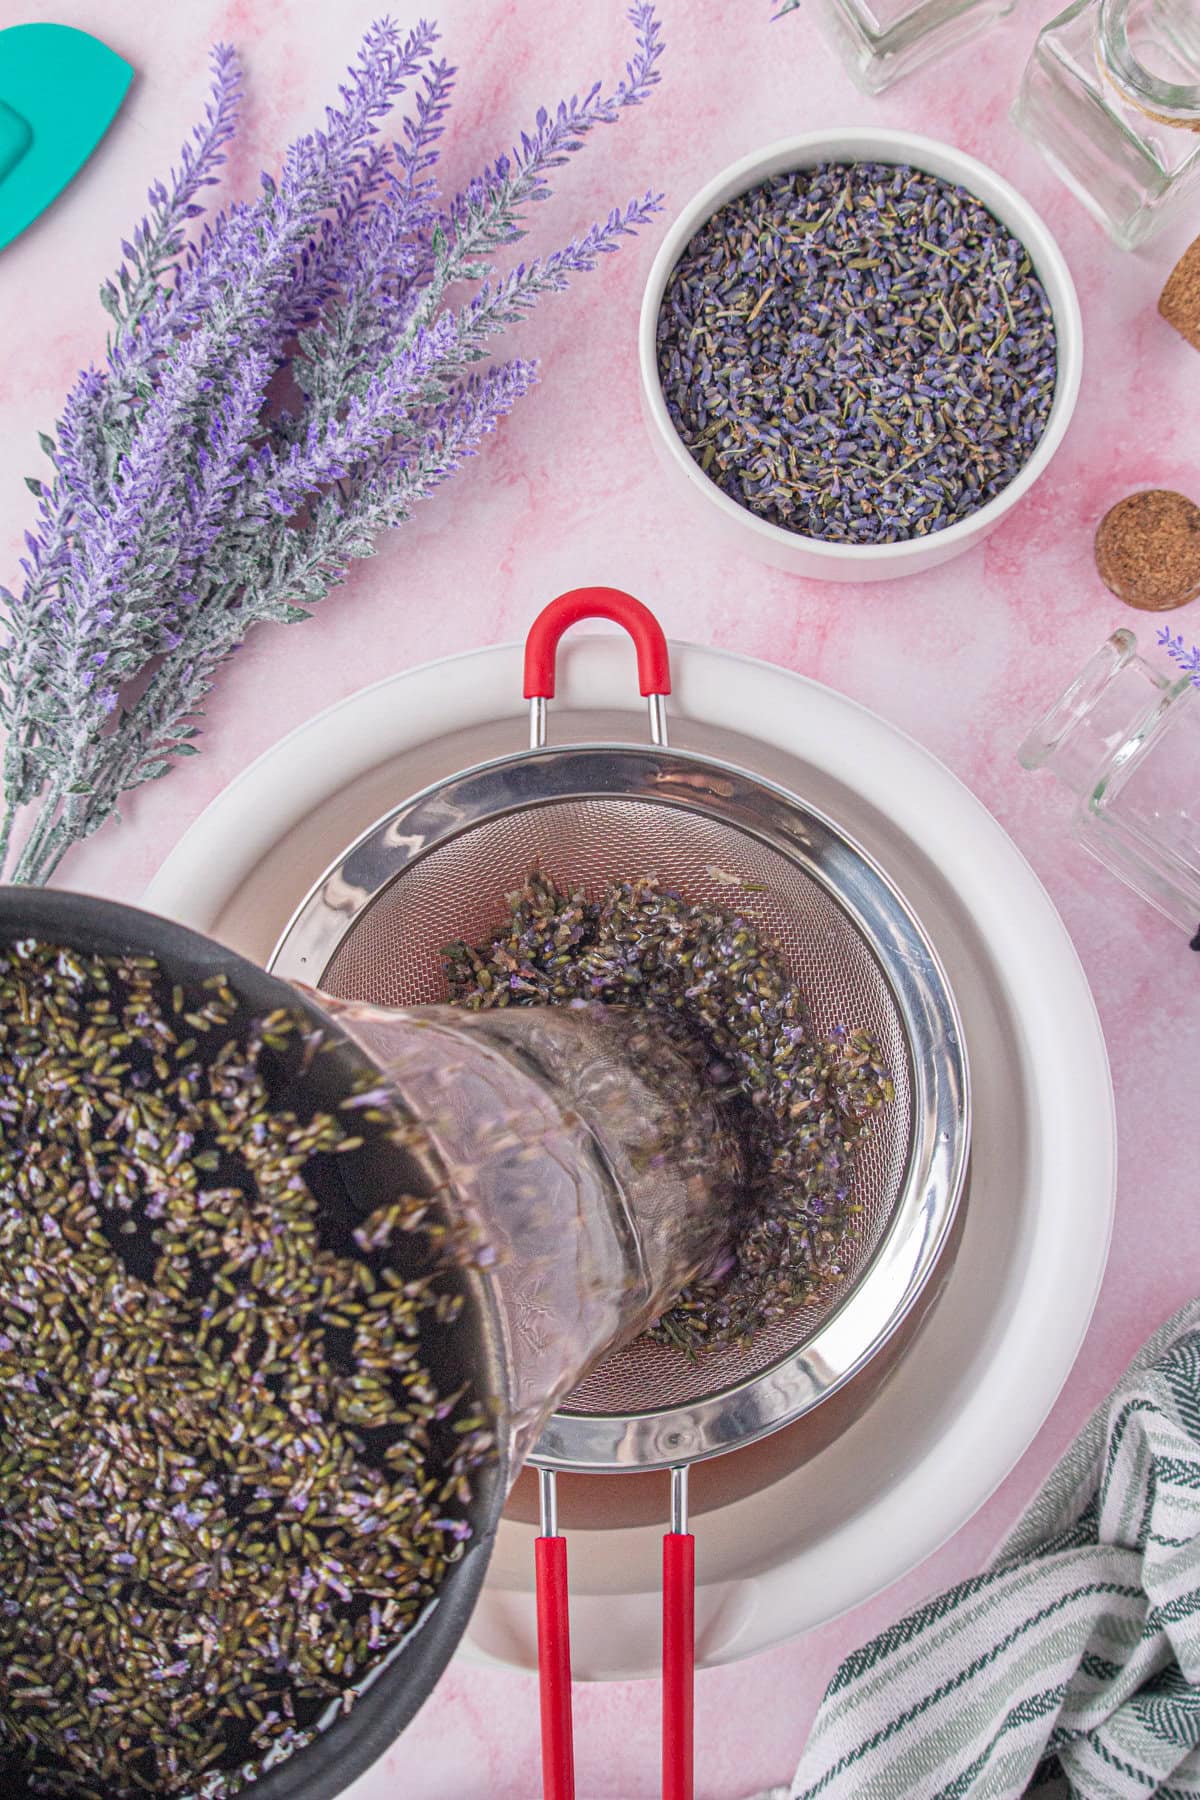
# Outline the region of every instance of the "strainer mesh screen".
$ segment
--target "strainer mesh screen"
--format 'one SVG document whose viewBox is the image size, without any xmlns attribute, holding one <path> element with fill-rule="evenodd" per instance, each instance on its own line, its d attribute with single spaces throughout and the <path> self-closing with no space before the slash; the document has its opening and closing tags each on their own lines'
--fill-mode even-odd
<svg viewBox="0 0 1200 1800">
<path fill-rule="evenodd" d="M 860 1236 L 845 1252 L 846 1276 L 820 1297 L 759 1334 L 747 1349 L 721 1349 L 691 1361 L 644 1338 L 607 1358 L 575 1390 L 561 1411 L 595 1414 L 629 1414 L 687 1404 L 728 1390 L 798 1351 L 838 1305 L 880 1241 L 902 1185 L 909 1156 L 912 1116 L 911 1080 L 905 1032 L 889 985 L 864 937 L 824 888 L 789 857 L 729 823 L 675 804 L 605 795 L 559 800 L 520 809 L 473 826 L 432 850 L 397 876 L 346 934 L 319 985 L 339 997 L 398 1007 L 446 1000 L 441 951 L 456 937 L 480 942 L 505 918 L 505 895 L 521 887 L 535 865 L 561 885 L 598 898 L 609 883 L 652 874 L 690 900 L 740 911 L 778 945 L 806 997 L 818 1032 L 843 1024 L 863 1027 L 876 1039 L 895 1085 L 895 1103 L 884 1109 L 857 1159 L 854 1197 L 862 1207 Z M 748 891 L 721 878 L 730 875 L 760 891 Z"/>
</svg>

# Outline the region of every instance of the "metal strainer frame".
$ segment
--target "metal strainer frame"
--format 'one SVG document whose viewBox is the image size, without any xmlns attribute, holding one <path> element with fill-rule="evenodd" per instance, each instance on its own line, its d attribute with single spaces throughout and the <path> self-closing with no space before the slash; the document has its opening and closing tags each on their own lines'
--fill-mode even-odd
<svg viewBox="0 0 1200 1800">
<path fill-rule="evenodd" d="M 560 1471 L 671 1470 L 671 1528 L 663 1539 L 663 1793 L 667 1800 L 693 1800 L 694 1542 L 687 1528 L 687 1471 L 692 1462 L 745 1446 L 793 1421 L 850 1380 L 909 1316 L 946 1242 L 966 1177 L 970 1118 L 968 1071 L 957 1009 L 942 966 L 913 912 L 880 867 L 832 822 L 783 788 L 727 763 L 668 747 L 665 698 L 671 687 L 667 643 L 652 613 L 629 595 L 603 588 L 574 590 L 543 609 L 526 647 L 525 694 L 531 705 L 530 749 L 468 768 L 401 803 L 362 835 L 322 876 L 288 923 L 268 967 L 319 988 L 354 932 L 404 875 L 417 872 L 440 851 L 456 871 L 455 898 L 465 886 L 452 848 L 471 831 L 493 846 L 492 824 L 548 818 L 571 806 L 575 835 L 586 804 L 612 823 L 612 806 L 666 809 L 669 820 L 717 825 L 743 856 L 746 844 L 789 865 L 788 893 L 796 870 L 824 899 L 817 913 L 833 957 L 841 955 L 847 922 L 858 940 L 851 967 L 865 944 L 900 1022 L 908 1104 L 906 1160 L 880 1238 L 819 1325 L 776 1361 L 683 1403 L 622 1412 L 572 1410 L 569 1403 L 552 1415 L 530 1457 L 540 1473 L 542 1531 L 535 1544 L 544 1800 L 572 1800 L 574 1789 L 566 1547 L 557 1525 L 555 1476 Z M 548 747 L 546 703 L 555 693 L 555 656 L 561 633 L 578 619 L 611 618 L 629 630 L 637 645 L 640 692 L 649 700 L 650 746 L 609 743 Z M 445 917 L 434 904 L 442 939 L 487 929 L 496 917 Z M 501 877 L 495 862 L 486 865 L 495 901 L 515 883 Z M 660 866 L 613 870 L 615 878 L 664 872 Z"/>
<path fill-rule="evenodd" d="M 589 798 L 667 808 L 674 816 L 709 819 L 783 857 L 824 891 L 865 942 L 885 979 L 907 1040 L 910 1107 L 908 1156 L 886 1227 L 869 1260 L 808 1338 L 769 1366 L 686 1403 L 629 1412 L 578 1412 L 565 1407 L 552 1415 L 529 1460 L 542 1469 L 579 1472 L 663 1471 L 742 1447 L 794 1421 L 853 1378 L 901 1325 L 916 1303 L 945 1242 L 964 1183 L 969 1143 L 969 1077 L 957 1008 L 944 971 L 920 923 L 881 867 L 834 823 L 785 789 L 731 764 L 668 746 L 664 695 L 670 690 L 665 646 L 651 613 L 637 638 L 642 692 L 649 700 L 651 744 L 591 743 L 550 748 L 546 741 L 546 698 L 552 696 L 554 655 L 559 636 L 577 617 L 597 616 L 596 596 L 613 590 L 580 590 L 551 606 L 552 629 L 530 633 L 525 690 L 531 701 L 531 748 L 476 765 L 403 801 L 362 834 L 313 886 L 282 933 L 267 967 L 319 988 L 349 936 L 398 879 L 481 825 Z M 627 607 L 602 609 L 632 628 Z M 491 897 L 498 902 L 511 882 L 502 882 Z M 445 937 L 457 934 L 454 919 L 447 919 Z"/>
</svg>

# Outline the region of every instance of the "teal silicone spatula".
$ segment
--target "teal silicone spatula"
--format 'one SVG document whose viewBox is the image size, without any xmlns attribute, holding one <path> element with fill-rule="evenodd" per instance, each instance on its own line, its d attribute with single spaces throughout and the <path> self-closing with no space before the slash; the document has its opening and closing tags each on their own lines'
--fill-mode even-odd
<svg viewBox="0 0 1200 1800">
<path fill-rule="evenodd" d="M 80 170 L 111 124 L 132 79 L 133 68 L 103 42 L 75 28 L 51 23 L 29 23 L 0 30 L 0 250 L 13 241 L 57 196 Z"/>
</svg>

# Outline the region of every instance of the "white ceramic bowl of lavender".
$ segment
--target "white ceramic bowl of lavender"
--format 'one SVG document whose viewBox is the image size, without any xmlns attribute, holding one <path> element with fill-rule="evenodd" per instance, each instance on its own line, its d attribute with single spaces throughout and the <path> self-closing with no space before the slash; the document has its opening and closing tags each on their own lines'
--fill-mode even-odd
<svg viewBox="0 0 1200 1800">
<path fill-rule="evenodd" d="M 645 287 L 639 325 L 639 365 L 643 409 L 653 443 L 671 479 L 730 541 L 770 564 L 806 577 L 846 582 L 867 582 L 907 576 L 949 561 L 979 543 L 1017 505 L 1048 466 L 1071 422 L 1082 371 L 1082 322 L 1075 288 L 1063 254 L 1042 218 L 1010 184 L 981 162 L 949 145 L 904 131 L 866 128 L 817 132 L 782 140 L 731 165 L 705 186 L 680 212 L 659 249 Z M 977 197 L 1025 247 L 1051 305 L 1056 333 L 1057 379 L 1050 415 L 1039 444 L 1006 488 L 973 514 L 938 532 L 890 544 L 850 545 L 803 536 L 760 518 L 727 495 L 701 471 L 680 438 L 669 416 L 658 374 L 656 333 L 659 311 L 668 280 L 693 236 L 722 205 L 775 175 L 822 163 L 864 161 L 906 164 L 960 185 Z"/>
</svg>

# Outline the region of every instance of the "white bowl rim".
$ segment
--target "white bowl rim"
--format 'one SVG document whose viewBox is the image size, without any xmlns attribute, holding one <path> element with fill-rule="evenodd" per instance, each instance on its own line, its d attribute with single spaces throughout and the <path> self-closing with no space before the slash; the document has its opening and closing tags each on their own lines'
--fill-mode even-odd
<svg viewBox="0 0 1200 1800">
<path fill-rule="evenodd" d="M 638 330 L 638 357 L 643 395 L 654 426 L 674 462 L 710 504 L 772 544 L 794 546 L 798 554 L 844 563 L 849 577 L 853 563 L 886 557 L 917 562 L 933 548 L 960 545 L 967 538 L 982 535 L 1031 488 L 1057 450 L 1073 416 L 1082 373 L 1082 318 L 1075 286 L 1063 253 L 1041 215 L 1006 178 L 976 158 L 946 142 L 900 129 L 856 126 L 824 129 L 774 141 L 725 166 L 679 210 L 655 257 L 645 284 Z M 702 472 L 682 442 L 668 414 L 657 371 L 656 325 L 666 282 L 692 236 L 721 205 L 773 175 L 826 160 L 905 162 L 965 187 L 1025 246 L 1050 300 L 1055 325 L 1057 363 L 1055 396 L 1043 436 L 1011 482 L 986 504 L 942 531 L 882 544 L 845 544 L 799 534 L 761 518 L 731 498 Z"/>
<path fill-rule="evenodd" d="M 756 1595 L 755 1609 L 733 1625 L 706 1667 L 772 1648 L 863 1604 L 935 1552 L 974 1515 L 1032 1444 L 1077 1357 L 1100 1287 L 1113 1223 L 1115 1114 L 1100 1022 L 1073 943 L 1036 875 L 997 820 L 934 754 L 869 708 L 804 675 L 746 655 L 671 639 L 675 717 L 721 728 L 787 756 L 792 786 L 807 758 L 892 822 L 952 890 L 988 946 L 987 975 L 1001 983 L 994 1003 L 1011 1022 L 1021 1073 L 1019 1105 L 1032 1119 L 1036 1182 L 1004 1195 L 1004 1218 L 1019 1221 L 1021 1247 L 1011 1266 L 1013 1298 L 973 1349 L 962 1404 L 947 1405 L 940 1389 L 913 1416 L 920 1455 L 864 1501 L 857 1487 L 847 1515 L 816 1542 L 795 1545 L 762 1577 L 746 1569 L 715 1584 L 718 1600 L 737 1583 Z M 521 645 L 514 643 L 459 652 L 382 678 L 306 719 L 234 777 L 167 855 L 139 902 L 262 960 L 266 953 L 232 928 L 227 910 L 256 871 L 317 807 L 368 772 L 463 729 L 502 723 L 505 734 L 520 727 L 511 705 L 520 683 Z M 652 1672 L 658 1639 L 641 1665 L 621 1661 L 631 1631 L 658 1632 L 658 1575 L 615 1589 L 585 1580 L 596 1542 L 628 1543 L 658 1571 L 660 1527 L 636 1527 L 612 1533 L 580 1531 L 581 1563 L 573 1579 L 576 1673 L 584 1679 L 637 1678 Z M 559 662 L 559 703 L 566 712 L 598 707 L 627 710 L 632 740 L 644 734 L 642 705 L 630 689 L 631 651 L 623 638 L 584 631 L 568 638 Z M 459 1658 L 513 1668 L 532 1668 L 532 1591 L 527 1582 L 536 1527 L 504 1522 L 521 1580 L 511 1583 L 494 1561 L 478 1623 L 497 1620 L 513 1650 L 502 1656 L 464 1638 Z M 743 1518 L 741 1500 L 696 1522 L 703 1536 L 722 1518 Z M 297 864 L 279 864 L 288 890 L 274 928 L 296 897 Z M 739 1534 L 752 1544 L 761 1524 L 756 1512 Z M 972 1009 L 983 992 L 970 982 Z"/>
</svg>

